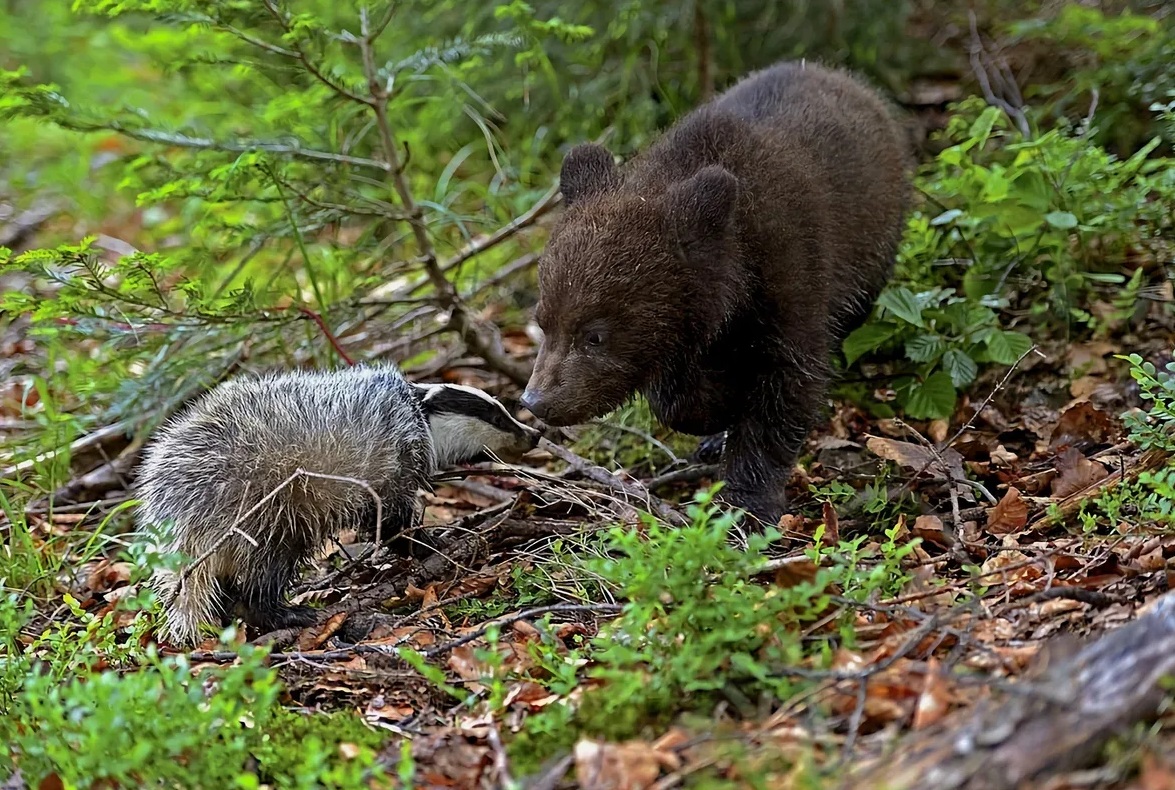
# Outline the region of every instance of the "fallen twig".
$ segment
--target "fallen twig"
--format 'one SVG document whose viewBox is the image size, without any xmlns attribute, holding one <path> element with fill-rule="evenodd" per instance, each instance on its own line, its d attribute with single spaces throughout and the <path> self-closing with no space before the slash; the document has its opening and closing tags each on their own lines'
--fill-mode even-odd
<svg viewBox="0 0 1175 790">
<path fill-rule="evenodd" d="M 712 478 L 718 474 L 719 466 L 710 464 L 704 464 L 690 466 L 670 471 L 649 479 L 645 484 L 650 491 L 655 491 L 674 484 L 683 483 L 693 483 L 708 478 Z"/>
<path fill-rule="evenodd" d="M 636 481 L 624 481 L 566 448 L 544 438 L 539 441 L 539 448 L 545 450 L 566 463 L 589 479 L 599 483 L 622 495 L 627 499 L 635 500 L 643 504 L 657 516 L 671 523 L 681 524 L 685 522 L 684 517 L 659 498 L 655 496 L 643 485 Z"/>
</svg>

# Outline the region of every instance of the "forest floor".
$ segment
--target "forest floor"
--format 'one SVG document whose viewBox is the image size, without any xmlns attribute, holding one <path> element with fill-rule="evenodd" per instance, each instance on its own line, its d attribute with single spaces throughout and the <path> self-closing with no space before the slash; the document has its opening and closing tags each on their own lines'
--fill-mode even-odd
<svg viewBox="0 0 1175 790">
<path fill-rule="evenodd" d="M 1175 790 L 1175 529 L 1175 355 L 1169 216 L 1150 225 L 1096 194 L 1101 181 L 1060 178 L 1037 239 L 1056 234 L 1057 247 L 1020 253 L 994 223 L 973 225 L 995 241 L 972 258 L 1023 276 L 1035 290 L 983 304 L 996 335 L 1026 331 L 1035 345 L 1009 365 L 972 343 L 969 379 L 947 419 L 917 420 L 878 415 L 902 412 L 894 366 L 863 353 L 846 366 L 788 484 L 792 507 L 767 542 L 708 499 L 716 468 L 694 460 L 695 440 L 660 429 L 642 403 L 628 404 L 601 422 L 553 433 L 518 465 L 486 464 L 443 471 L 423 498 L 436 552 L 420 561 L 381 555 L 353 564 L 357 535 L 344 533 L 300 580 L 292 599 L 322 610 L 315 627 L 262 635 L 235 627 L 189 651 L 158 641 L 158 606 L 146 593 L 150 562 L 134 533 L 133 479 L 146 436 L 135 419 L 96 425 L 87 398 L 115 399 L 93 382 L 107 352 L 158 330 L 157 355 L 135 365 L 162 412 L 174 413 L 190 381 L 165 382 L 176 327 L 124 320 L 113 305 L 99 323 L 54 316 L 77 332 L 53 336 L 27 314 L 0 314 L 0 741 L 0 788 L 183 786 L 642 788 L 715 787 L 1008 788 Z M 921 184 L 941 196 L 983 178 L 1032 184 L 1057 159 L 1094 149 L 1083 130 L 1050 137 L 1041 156 L 983 160 L 975 151 L 1001 149 L 990 124 L 958 145 L 963 176 L 945 166 Z M 0 245 L 17 253 L 74 239 L 85 223 L 28 194 L 14 210 L 0 187 Z M 456 341 L 408 375 L 481 387 L 516 406 L 519 388 Z M 1035 271 L 1081 247 L 1073 271 L 1103 275 L 1100 244 L 1134 290 L 1089 276 L 1078 304 L 1061 319 L 1026 302 L 1078 278 Z M 394 331 L 358 329 L 340 341 L 308 307 L 298 343 L 363 359 Z M 132 248 L 148 209 L 125 207 L 98 227 L 98 253 L 108 265 Z M 925 125 L 942 130 L 948 103 L 964 97 L 956 79 L 923 81 Z M 0 270 L 0 293 L 27 296 L 30 314 L 56 287 L 13 267 Z M 535 359 L 533 337 L 516 327 L 502 332 L 502 354 L 519 370 Z M 955 260 L 944 233 L 920 253 L 932 278 Z M 534 271 L 537 246 L 491 277 L 498 289 Z M 283 347 L 265 357 L 239 338 L 242 371 L 298 357 Z M 1127 189 L 1120 163 L 1099 151 L 1081 162 Z M 443 300 L 422 296 L 408 310 L 426 325 L 444 311 Z M 487 307 L 483 319 L 533 304 L 533 290 L 521 285 L 505 308 Z M 1091 206 L 1088 227 L 1060 208 L 1076 193 Z M 962 265 L 940 284 L 909 287 L 964 293 Z M 552 187 L 524 224 L 543 225 L 556 195 Z M 919 337 L 894 323 L 898 358 Z"/>
<path fill-rule="evenodd" d="M 812 437 L 789 488 L 799 513 L 783 518 L 780 539 L 754 580 L 768 589 L 813 581 L 817 568 L 810 550 L 814 536 L 827 547 L 861 537 L 863 549 L 903 546 L 901 587 L 856 600 L 832 596 L 821 619 L 804 627 L 814 640 L 830 624 L 851 624 L 855 636 L 819 668 L 792 667 L 811 682 L 796 696 L 771 705 L 729 693 L 710 711 L 710 727 L 669 719 L 617 744 L 586 737 L 531 770 L 531 787 L 555 787 L 570 768 L 581 787 L 672 787 L 696 773 L 776 787 L 800 780 L 729 753 L 730 740 L 740 741 L 755 754 L 804 754 L 850 786 L 882 786 L 857 774 L 879 758 L 887 779 L 918 777 L 908 786 L 1011 786 L 1042 771 L 1049 787 L 1175 787 L 1175 742 L 1168 713 L 1151 729 L 1134 726 L 1142 711 L 1152 718 L 1164 696 L 1147 674 L 1175 656 L 1175 610 L 1158 606 L 1172 580 L 1175 537 L 1162 521 L 1173 503 L 1152 493 L 1155 474 L 1169 468 L 1167 453 L 1132 443 L 1119 415 L 1144 403 L 1118 354 L 1130 350 L 1162 364 L 1169 360 L 1173 321 L 1158 299 L 1104 339 L 1081 343 L 1041 343 L 1010 369 L 990 371 L 952 419 L 915 424 L 870 417 L 862 408 L 840 401 Z M 424 564 L 386 561 L 341 577 L 336 571 L 300 587 L 297 599 L 326 607 L 318 628 L 266 635 L 288 704 L 306 710 L 355 709 L 371 724 L 409 735 L 419 786 L 497 786 L 515 774 L 502 740 L 527 716 L 576 698 L 577 686 L 556 691 L 534 645 L 578 652 L 621 607 L 566 562 L 566 545 L 590 549 L 590 534 L 620 524 L 639 529 L 634 508 L 666 514 L 712 475 L 639 428 L 611 433 L 614 442 L 673 457 L 658 476 L 610 472 L 568 450 L 540 449 L 519 467 L 472 468 L 442 476 L 428 497 L 426 524 L 449 527 L 443 552 Z M 134 593 L 133 562 L 76 540 L 125 500 L 126 436 L 115 433 L 75 441 L 72 478 L 51 510 L 35 499 L 25 508 L 34 547 L 61 552 L 55 580 L 59 595 L 41 601 L 25 639 L 85 612 L 126 626 L 140 614 L 117 604 Z M 1111 671 L 1078 640 L 1114 633 L 1153 609 L 1143 639 L 1112 646 Z M 387 612 L 359 645 L 332 642 L 342 624 L 381 603 Z M 3 355 L 38 359 L 37 342 L 14 323 L 0 342 Z M 393 652 L 408 645 L 443 671 L 437 676 L 408 671 Z M 189 657 L 196 668 L 239 659 L 210 640 Z M 15 424 L 28 397 L 9 384 L 0 416 Z M 444 372 L 452 380 L 484 385 L 491 377 L 473 365 Z M 1100 748 L 1109 737 L 1131 744 L 1125 754 Z M 968 726 L 980 733 L 968 751 L 957 744 Z M 399 740 L 391 740 L 384 758 L 400 759 Z M 1098 702 L 1074 722 L 1072 710 Z M 78 608 L 60 605 L 67 591 Z"/>
</svg>

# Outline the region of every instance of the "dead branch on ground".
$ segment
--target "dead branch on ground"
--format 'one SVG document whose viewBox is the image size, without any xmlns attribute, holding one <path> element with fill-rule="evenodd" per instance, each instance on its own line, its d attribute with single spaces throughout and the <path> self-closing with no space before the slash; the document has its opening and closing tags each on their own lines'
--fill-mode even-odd
<svg viewBox="0 0 1175 790">
<path fill-rule="evenodd" d="M 1081 767 L 1097 760 L 1101 749 L 1110 738 L 1136 723 L 1155 716 L 1167 692 L 1163 680 L 1175 673 L 1175 593 L 1167 593 L 1156 601 L 1149 613 L 1129 624 L 1113 630 L 1069 655 L 1049 655 L 1062 650 L 1045 650 L 1038 678 L 1015 684 L 995 702 L 982 701 L 975 710 L 963 712 L 932 731 L 900 746 L 896 757 L 878 762 L 862 770 L 862 787 L 883 780 L 889 788 L 951 790 L 993 790 L 1019 787 L 1037 778 Z"/>
</svg>

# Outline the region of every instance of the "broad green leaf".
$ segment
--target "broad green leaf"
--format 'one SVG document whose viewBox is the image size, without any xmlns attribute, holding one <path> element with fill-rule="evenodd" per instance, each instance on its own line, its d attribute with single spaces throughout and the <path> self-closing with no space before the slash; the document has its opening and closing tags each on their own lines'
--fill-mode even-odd
<svg viewBox="0 0 1175 790">
<path fill-rule="evenodd" d="M 977 300 L 994 292 L 999 281 L 999 274 L 986 271 L 979 266 L 971 265 L 965 273 L 963 280 L 963 291 L 969 298 Z"/>
<path fill-rule="evenodd" d="M 975 147 L 982 148 L 986 143 L 1002 110 L 996 107 L 992 106 L 985 109 L 972 125 L 969 131 L 968 147 Z"/>
<path fill-rule="evenodd" d="M 941 213 L 930 221 L 930 226 L 939 226 L 947 224 L 962 216 L 964 212 L 959 209 L 951 209 Z"/>
<path fill-rule="evenodd" d="M 904 408 L 909 417 L 919 419 L 946 419 L 953 413 L 957 394 L 949 374 L 944 371 L 938 371 L 922 382 L 915 382 L 909 387 Z"/>
<path fill-rule="evenodd" d="M 919 327 L 924 327 L 923 320 L 920 307 L 914 294 L 908 289 L 903 286 L 886 290 L 876 302 L 896 316 L 909 323 Z"/>
<path fill-rule="evenodd" d="M 1084 279 L 1095 282 L 1120 285 L 1126 282 L 1125 276 L 1121 274 L 1109 272 L 1085 272 L 1081 274 Z"/>
<path fill-rule="evenodd" d="M 1073 214 L 1069 212 L 1059 211 L 1054 211 L 1045 215 L 1044 220 L 1053 227 L 1064 230 L 1068 230 L 1077 227 L 1078 223 L 1077 217 Z"/>
<path fill-rule="evenodd" d="M 908 358 L 915 362 L 928 362 L 936 359 L 941 356 L 945 348 L 945 341 L 937 335 L 929 334 L 923 334 L 913 338 L 906 343 L 905 352 Z"/>
<path fill-rule="evenodd" d="M 944 354 L 942 360 L 943 367 L 950 376 L 953 385 L 957 388 L 966 387 L 974 381 L 978 371 L 977 363 L 967 354 L 957 349 L 951 349 Z"/>
<path fill-rule="evenodd" d="M 1032 339 L 1016 331 L 993 331 L 987 339 L 986 345 L 989 359 L 997 364 L 1012 365 L 1033 346 Z"/>
<path fill-rule="evenodd" d="M 880 347 L 898 331 L 896 326 L 884 324 L 870 323 L 858 328 L 848 335 L 843 343 L 843 350 L 848 364 L 852 364 L 862 356 Z"/>
</svg>

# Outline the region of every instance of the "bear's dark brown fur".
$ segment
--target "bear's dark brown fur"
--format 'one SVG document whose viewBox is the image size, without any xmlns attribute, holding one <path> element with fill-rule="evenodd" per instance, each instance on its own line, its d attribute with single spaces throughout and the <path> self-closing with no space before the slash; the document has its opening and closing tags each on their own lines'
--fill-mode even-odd
<svg viewBox="0 0 1175 790">
<path fill-rule="evenodd" d="M 904 135 L 881 99 L 846 74 L 806 63 L 782 63 L 747 77 L 713 101 L 693 111 L 621 171 L 606 148 L 586 144 L 570 150 L 562 166 L 561 185 L 567 209 L 551 235 L 539 266 L 540 294 L 536 320 L 546 334 L 523 403 L 550 425 L 574 424 L 610 411 L 636 392 L 644 393 L 660 421 L 678 431 L 702 435 L 728 430 L 723 456 L 726 499 L 765 521 L 776 522 L 786 507 L 784 487 L 797 455 L 825 400 L 833 345 L 864 320 L 891 273 L 909 193 Z"/>
</svg>

